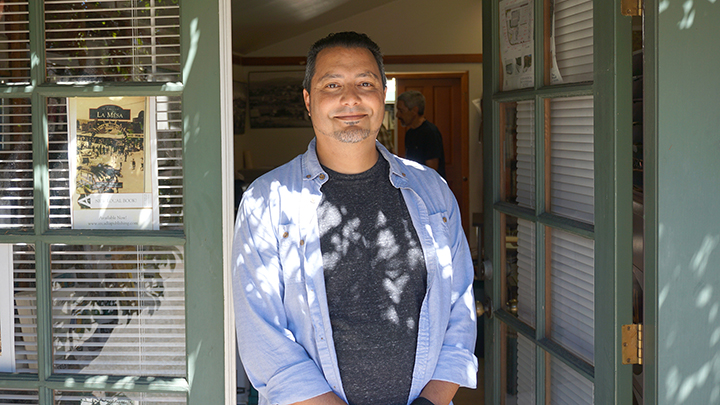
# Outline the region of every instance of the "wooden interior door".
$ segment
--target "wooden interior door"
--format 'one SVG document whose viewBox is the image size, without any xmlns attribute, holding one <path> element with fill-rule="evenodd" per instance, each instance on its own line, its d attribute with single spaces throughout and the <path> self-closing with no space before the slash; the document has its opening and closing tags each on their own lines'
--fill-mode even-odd
<svg viewBox="0 0 720 405">
<path fill-rule="evenodd" d="M 437 126 L 442 134 L 445 158 L 447 181 L 457 200 L 460 207 L 465 233 L 468 234 L 469 216 L 469 191 L 468 176 L 469 172 L 468 153 L 468 76 L 467 72 L 451 73 L 419 74 L 398 74 L 389 76 L 396 79 L 396 91 L 398 95 L 406 91 L 413 90 L 420 91 L 426 98 L 425 118 Z M 405 136 L 406 128 L 398 125 L 398 155 L 405 156 Z"/>
</svg>

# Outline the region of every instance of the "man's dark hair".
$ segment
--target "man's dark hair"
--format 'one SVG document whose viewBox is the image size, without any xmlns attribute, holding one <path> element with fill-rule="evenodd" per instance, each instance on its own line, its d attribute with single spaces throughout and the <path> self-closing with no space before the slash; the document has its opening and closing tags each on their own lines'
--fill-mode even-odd
<svg viewBox="0 0 720 405">
<path fill-rule="evenodd" d="M 303 84 L 304 89 L 310 93 L 311 81 L 315 73 L 316 60 L 318 53 L 324 49 L 333 47 L 356 48 L 363 48 L 367 49 L 371 52 L 377 63 L 382 78 L 383 88 L 387 87 L 387 81 L 383 65 L 382 54 L 378 45 L 374 42 L 365 34 L 354 32 L 340 32 L 338 33 L 332 33 L 314 43 L 308 52 L 304 79 Z"/>
<path fill-rule="evenodd" d="M 418 107 L 418 115 L 423 116 L 425 108 L 425 97 L 421 92 L 412 90 L 401 94 L 397 97 L 397 101 L 402 101 L 409 110 L 413 109 L 414 107 Z"/>
</svg>

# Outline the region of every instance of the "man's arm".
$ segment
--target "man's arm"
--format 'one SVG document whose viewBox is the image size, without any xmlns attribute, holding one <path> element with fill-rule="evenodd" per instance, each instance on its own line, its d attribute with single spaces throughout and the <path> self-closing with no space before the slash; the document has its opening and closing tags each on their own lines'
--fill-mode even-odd
<svg viewBox="0 0 720 405">
<path fill-rule="evenodd" d="M 454 383 L 437 380 L 430 380 L 421 392 L 420 397 L 426 398 L 434 404 L 432 405 L 448 405 L 453 398 L 459 387 L 459 385 Z"/>
<path fill-rule="evenodd" d="M 468 244 L 463 229 L 459 207 L 451 191 L 446 189 L 445 196 L 448 209 L 447 223 L 448 239 L 449 263 L 450 269 L 446 268 L 442 271 L 452 270 L 452 276 L 444 280 L 450 283 L 451 297 L 449 318 L 442 337 L 442 345 L 434 372 L 430 380 L 436 380 L 452 382 L 470 388 L 475 388 L 477 381 L 477 360 L 474 353 L 477 330 L 475 302 L 473 292 L 474 269 Z M 447 256 L 442 259 L 447 261 Z"/>
<path fill-rule="evenodd" d="M 439 162 L 440 162 L 439 158 L 434 158 L 425 161 L 425 165 L 433 169 L 438 170 L 439 166 Z"/>
<path fill-rule="evenodd" d="M 270 196 L 252 187 L 246 191 L 239 209 L 233 248 L 233 290 L 239 353 L 248 377 L 260 394 L 274 404 L 288 404 L 314 398 L 332 391 L 322 372 L 302 345 L 298 343 L 290 327 L 284 305 L 285 286 L 279 248 L 278 238 L 268 200 Z"/>
</svg>

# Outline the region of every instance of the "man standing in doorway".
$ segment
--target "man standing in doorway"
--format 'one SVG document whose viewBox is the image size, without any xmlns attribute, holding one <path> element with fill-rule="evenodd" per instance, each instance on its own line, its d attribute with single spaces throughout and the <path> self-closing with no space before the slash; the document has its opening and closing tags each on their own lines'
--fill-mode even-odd
<svg viewBox="0 0 720 405">
<path fill-rule="evenodd" d="M 448 405 L 459 386 L 476 387 L 477 363 L 474 352 L 476 321 L 472 288 L 473 269 L 457 203 L 442 177 L 389 153 L 376 139 L 383 120 L 386 81 L 379 47 L 364 34 L 345 32 L 330 35 L 316 42 L 308 53 L 303 95 L 316 134 L 305 153 L 256 180 L 243 194 L 237 217 L 233 253 L 233 284 L 239 353 L 248 376 L 259 393 L 260 404 Z"/>
<path fill-rule="evenodd" d="M 396 115 L 401 125 L 408 128 L 405 134 L 405 157 L 434 169 L 445 179 L 445 158 L 442 137 L 438 128 L 424 117 L 425 107 L 425 97 L 420 91 L 408 91 L 398 95 L 396 107 Z"/>
</svg>

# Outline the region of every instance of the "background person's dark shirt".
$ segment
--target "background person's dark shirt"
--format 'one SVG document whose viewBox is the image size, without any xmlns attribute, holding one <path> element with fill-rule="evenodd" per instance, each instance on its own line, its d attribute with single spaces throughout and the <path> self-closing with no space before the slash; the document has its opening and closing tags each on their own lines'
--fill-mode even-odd
<svg viewBox="0 0 720 405">
<path fill-rule="evenodd" d="M 422 164 L 429 160 L 439 158 L 439 166 L 437 170 L 440 175 L 445 179 L 445 159 L 442 136 L 438 128 L 426 119 L 421 125 L 414 129 L 408 129 L 405 134 L 405 157 Z"/>
</svg>

